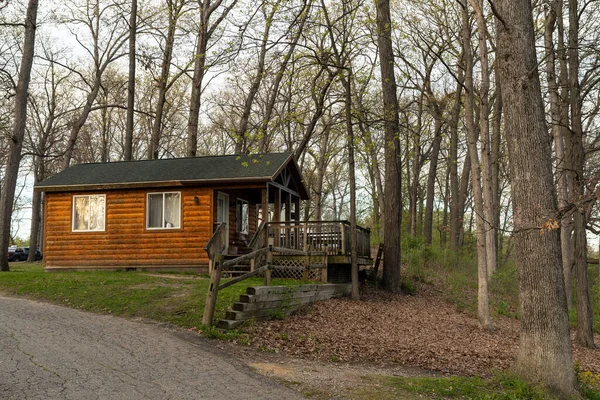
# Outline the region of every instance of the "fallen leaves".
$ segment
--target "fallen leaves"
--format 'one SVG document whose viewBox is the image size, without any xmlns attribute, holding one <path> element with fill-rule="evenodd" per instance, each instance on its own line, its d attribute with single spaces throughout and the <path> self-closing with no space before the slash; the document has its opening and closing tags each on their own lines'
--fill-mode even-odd
<svg viewBox="0 0 600 400">
<path fill-rule="evenodd" d="M 498 317 L 494 319 L 495 330 L 490 332 L 480 328 L 476 319 L 464 313 L 457 312 L 453 306 L 445 302 L 441 293 L 432 286 L 423 284 L 414 296 L 404 296 L 363 288 L 361 300 L 333 299 L 315 304 L 285 320 L 259 322 L 249 329 L 254 347 L 302 358 L 326 361 L 412 366 L 449 374 L 486 376 L 494 371 L 507 369 L 513 364 L 518 348 L 518 321 L 507 317 Z M 574 354 L 582 369 L 600 373 L 600 350 L 592 350 L 575 347 Z M 597 334 L 596 343 L 600 343 L 600 338 Z"/>
</svg>

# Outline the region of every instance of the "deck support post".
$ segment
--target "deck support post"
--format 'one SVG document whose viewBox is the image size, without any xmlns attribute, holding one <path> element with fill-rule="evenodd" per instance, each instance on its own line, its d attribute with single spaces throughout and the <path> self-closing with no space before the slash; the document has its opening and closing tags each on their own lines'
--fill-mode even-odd
<svg viewBox="0 0 600 400">
<path fill-rule="evenodd" d="M 328 247 L 329 246 L 325 245 L 323 251 L 324 249 L 323 263 L 323 267 L 321 271 L 321 280 L 323 283 L 327 283 L 328 261 L 329 257 L 328 252 Z"/>
<path fill-rule="evenodd" d="M 207 326 L 211 326 L 214 315 L 221 275 L 223 263 L 224 256 L 221 254 L 216 254 L 214 257 L 213 270 L 212 268 L 211 278 L 206 300 L 205 305 L 203 316 L 203 325 Z"/>
<path fill-rule="evenodd" d="M 266 264 L 268 268 L 267 269 L 264 274 L 264 286 L 270 286 L 271 276 L 271 270 L 273 259 L 273 247 L 272 243 L 269 243 L 267 255 L 266 253 Z"/>
<path fill-rule="evenodd" d="M 305 268 L 303 272 L 303 279 L 304 281 L 308 281 L 309 277 L 310 264 L 311 258 L 311 253 L 309 249 L 306 253 L 306 263 Z"/>
</svg>

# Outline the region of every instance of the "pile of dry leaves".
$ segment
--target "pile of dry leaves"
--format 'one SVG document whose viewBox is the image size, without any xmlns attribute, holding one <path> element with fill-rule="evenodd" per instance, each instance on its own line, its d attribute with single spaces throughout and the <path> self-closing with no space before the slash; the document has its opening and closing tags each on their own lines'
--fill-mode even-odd
<svg viewBox="0 0 600 400">
<path fill-rule="evenodd" d="M 508 368 L 514 361 L 518 349 L 519 325 L 517 320 L 506 317 L 494 318 L 495 331 L 491 332 L 481 330 L 476 319 L 469 315 L 456 311 L 454 306 L 445 302 L 443 295 L 431 285 L 422 284 L 414 296 L 396 295 L 363 287 L 360 301 L 352 301 L 346 298 L 329 300 L 315 304 L 285 320 L 259 322 L 249 329 L 252 337 L 252 344 L 256 348 L 308 359 L 380 365 L 399 365 L 417 367 L 449 374 L 486 376 L 492 372 Z M 574 356 L 584 370 L 600 373 L 600 350 L 591 350 L 574 346 Z M 600 345 L 600 335 L 596 335 L 595 342 Z"/>
</svg>

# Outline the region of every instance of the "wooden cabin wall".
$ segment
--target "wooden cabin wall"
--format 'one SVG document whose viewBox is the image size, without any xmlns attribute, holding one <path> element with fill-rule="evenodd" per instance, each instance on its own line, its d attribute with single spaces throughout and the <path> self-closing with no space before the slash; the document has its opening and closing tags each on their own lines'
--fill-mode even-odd
<svg viewBox="0 0 600 400">
<path fill-rule="evenodd" d="M 99 194 L 106 194 L 106 207 L 105 232 L 72 232 L 73 193 L 47 193 L 45 200 L 45 217 L 44 265 L 47 270 L 67 268 L 74 269 L 143 267 L 154 268 L 192 268 L 207 269 L 209 259 L 204 248 L 212 234 L 212 213 L 213 205 L 212 190 L 205 188 L 162 188 L 158 190 L 133 190 L 78 192 L 74 195 Z M 146 230 L 146 193 L 176 191 L 181 192 L 181 225 L 179 229 Z M 194 197 L 198 197 L 198 204 L 194 201 Z"/>
</svg>

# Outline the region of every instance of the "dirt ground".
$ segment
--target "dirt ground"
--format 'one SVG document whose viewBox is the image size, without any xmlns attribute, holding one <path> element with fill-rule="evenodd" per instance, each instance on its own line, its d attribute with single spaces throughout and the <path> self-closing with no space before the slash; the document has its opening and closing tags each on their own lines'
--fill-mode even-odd
<svg viewBox="0 0 600 400">
<path fill-rule="evenodd" d="M 486 377 L 495 371 L 506 370 L 513 364 L 518 349 L 519 323 L 515 318 L 494 317 L 495 331 L 483 331 L 474 317 L 456 310 L 433 285 L 421 284 L 414 296 L 396 295 L 363 287 L 360 301 L 356 302 L 346 298 L 329 300 L 315 304 L 283 320 L 258 322 L 247 329 L 251 336 L 250 346 L 236 346 L 235 351 L 259 372 L 277 377 L 292 384 L 303 385 L 305 390 L 327 393 L 324 397 L 355 398 L 350 394 L 364 386 L 379 385 L 368 377 L 377 376 L 477 375 Z M 573 345 L 574 357 L 584 371 L 589 370 L 596 374 L 600 373 L 600 350 L 586 349 Z M 600 345 L 600 335 L 596 335 L 595 342 Z"/>
</svg>

